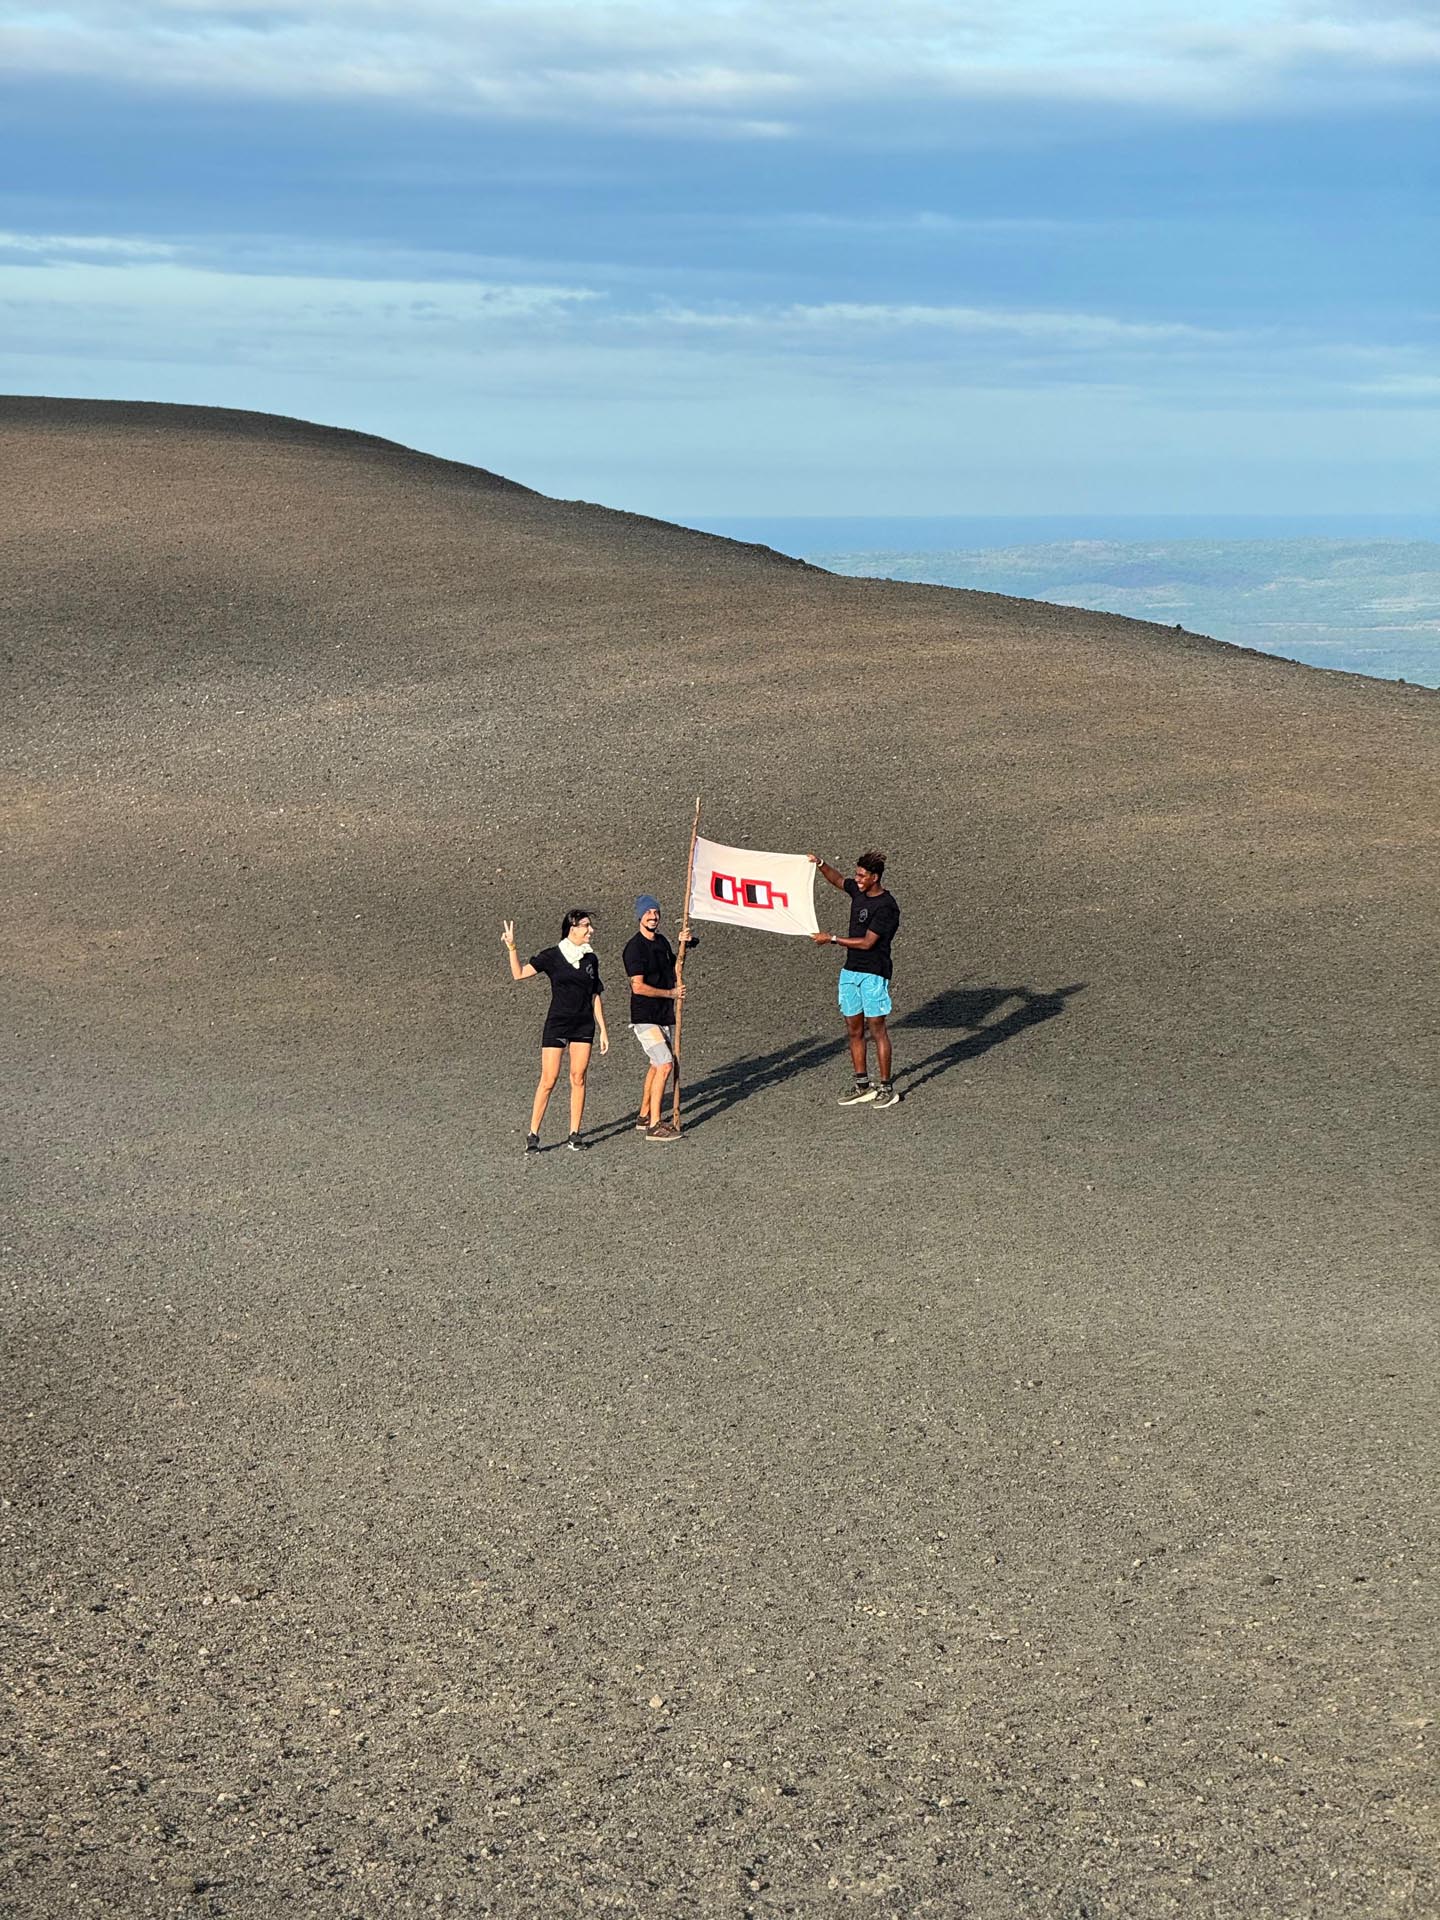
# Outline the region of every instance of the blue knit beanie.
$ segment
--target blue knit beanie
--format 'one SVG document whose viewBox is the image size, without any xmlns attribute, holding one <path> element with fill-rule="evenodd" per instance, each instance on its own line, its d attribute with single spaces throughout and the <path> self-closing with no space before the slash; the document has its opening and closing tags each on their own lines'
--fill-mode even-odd
<svg viewBox="0 0 1440 1920">
<path fill-rule="evenodd" d="M 660 910 L 660 902 L 653 896 L 646 894 L 637 897 L 635 904 L 636 920 L 644 917 L 647 912 Z"/>
</svg>

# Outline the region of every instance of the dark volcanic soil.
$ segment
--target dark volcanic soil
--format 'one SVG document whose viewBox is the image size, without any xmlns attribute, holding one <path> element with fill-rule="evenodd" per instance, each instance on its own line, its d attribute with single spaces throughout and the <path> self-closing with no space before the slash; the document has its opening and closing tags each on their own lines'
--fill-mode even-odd
<svg viewBox="0 0 1440 1920">
<path fill-rule="evenodd" d="M 1437 699 L 1421 691 L 1313 671 L 1139 623 L 986 596 L 829 577 L 771 554 L 528 491 L 375 441 L 255 416 L 44 401 L 0 403 L 6 853 L 8 1332 L 6 1912 L 22 1916 L 785 1916 L 1426 1916 L 1437 1909 L 1424 1673 L 1433 1649 L 1433 1201 Z M 803 943 L 710 929 L 692 965 L 686 1031 L 692 1126 L 662 1153 L 628 1130 L 641 1078 L 617 964 L 637 890 L 677 903 L 694 794 L 715 838 L 850 858 L 878 839 L 906 917 L 897 950 L 897 1111 L 844 1111 L 833 957 Z M 596 910 L 616 1046 L 592 1071 L 593 1152 L 521 1158 L 544 990 L 507 981 L 500 918 L 534 951 L 573 902 Z"/>
</svg>

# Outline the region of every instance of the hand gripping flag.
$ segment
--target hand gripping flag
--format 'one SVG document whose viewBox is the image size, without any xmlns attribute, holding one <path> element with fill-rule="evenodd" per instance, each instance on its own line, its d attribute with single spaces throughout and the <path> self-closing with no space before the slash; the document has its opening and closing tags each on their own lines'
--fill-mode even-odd
<svg viewBox="0 0 1440 1920">
<path fill-rule="evenodd" d="M 815 866 L 807 856 L 738 849 L 696 837 L 688 912 L 691 920 L 706 920 L 792 935 L 811 936 L 818 930 L 813 898 Z"/>
</svg>

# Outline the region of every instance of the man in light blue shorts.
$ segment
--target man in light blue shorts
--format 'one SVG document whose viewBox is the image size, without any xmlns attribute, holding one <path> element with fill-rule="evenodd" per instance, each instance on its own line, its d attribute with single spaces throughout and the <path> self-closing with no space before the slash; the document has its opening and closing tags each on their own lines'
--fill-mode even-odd
<svg viewBox="0 0 1440 1920">
<path fill-rule="evenodd" d="M 846 950 L 846 959 L 839 976 L 839 1007 L 845 1019 L 854 1075 L 854 1086 L 838 1100 L 843 1107 L 870 1104 L 885 1111 L 899 1104 L 900 1096 L 892 1085 L 892 1048 L 886 1019 L 891 1011 L 892 943 L 900 923 L 899 905 L 882 884 L 885 854 L 872 850 L 860 854 L 852 880 L 817 856 L 810 855 L 824 879 L 851 898 L 849 933 L 843 937 L 821 931 L 812 936 L 817 944 L 838 945 Z M 868 1043 L 873 1038 L 880 1084 L 872 1085 L 868 1072 Z"/>
</svg>

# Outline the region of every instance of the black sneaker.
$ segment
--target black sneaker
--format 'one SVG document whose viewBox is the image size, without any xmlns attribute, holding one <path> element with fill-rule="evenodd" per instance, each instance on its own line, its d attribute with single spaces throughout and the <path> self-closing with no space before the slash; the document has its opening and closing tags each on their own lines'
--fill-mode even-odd
<svg viewBox="0 0 1440 1920">
<path fill-rule="evenodd" d="M 856 1082 L 852 1089 L 838 1098 L 838 1104 L 845 1107 L 873 1102 L 877 1096 L 877 1091 L 867 1080 Z"/>
<path fill-rule="evenodd" d="M 901 1096 L 889 1083 L 882 1083 L 872 1102 L 877 1109 L 886 1109 L 896 1107 L 900 1102 Z"/>
<path fill-rule="evenodd" d="M 540 1138 L 538 1133 L 532 1132 L 526 1135 L 525 1154 L 537 1153 L 540 1149 Z"/>
<path fill-rule="evenodd" d="M 578 1132 L 571 1132 L 567 1139 L 566 1145 L 569 1150 L 578 1152 L 588 1150 L 590 1144 L 583 1139 Z"/>
</svg>

